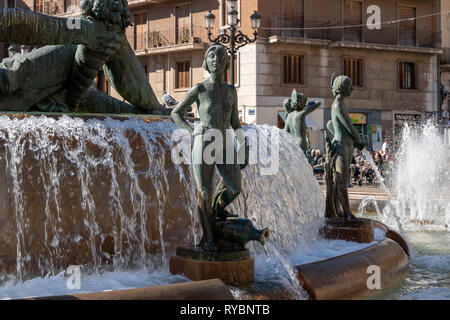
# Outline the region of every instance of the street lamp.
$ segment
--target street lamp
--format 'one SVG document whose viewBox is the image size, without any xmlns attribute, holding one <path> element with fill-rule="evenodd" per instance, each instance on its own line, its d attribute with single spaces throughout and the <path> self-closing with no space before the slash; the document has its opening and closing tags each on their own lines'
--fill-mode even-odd
<svg viewBox="0 0 450 320">
<path fill-rule="evenodd" d="M 255 31 L 256 30 L 260 29 L 261 21 L 261 15 L 255 10 L 253 14 L 250 16 L 252 25 L 252 27 Z"/>
<path fill-rule="evenodd" d="M 212 37 L 212 33 L 211 31 L 214 26 L 214 21 L 215 17 L 210 10 L 205 16 L 205 26 L 208 31 L 208 37 L 209 41 L 215 44 L 225 46 L 230 56 L 230 77 L 231 85 L 235 85 L 235 76 L 234 72 L 235 56 L 239 49 L 249 43 L 256 41 L 259 30 L 261 26 L 261 15 L 256 11 L 250 16 L 252 28 L 254 31 L 252 40 L 246 35 L 241 32 L 241 30 L 237 30 L 237 24 L 239 23 L 238 12 L 236 8 L 237 0 L 227 0 L 228 8 L 229 9 L 227 17 L 228 17 L 229 31 L 222 29 L 219 35 L 215 38 Z"/>
<path fill-rule="evenodd" d="M 205 25 L 206 29 L 211 30 L 214 26 L 215 15 L 210 11 L 208 11 L 208 12 L 205 16 Z"/>
<path fill-rule="evenodd" d="M 237 0 L 227 0 L 228 8 L 231 9 L 235 9 L 237 4 Z"/>
</svg>

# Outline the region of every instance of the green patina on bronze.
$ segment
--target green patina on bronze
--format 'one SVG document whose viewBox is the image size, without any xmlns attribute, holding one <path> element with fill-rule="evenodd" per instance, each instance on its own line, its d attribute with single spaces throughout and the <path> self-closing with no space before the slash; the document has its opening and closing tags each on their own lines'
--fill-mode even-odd
<svg viewBox="0 0 450 320">
<path fill-rule="evenodd" d="M 124 32 L 129 23 L 129 13 L 126 0 L 86 0 L 82 2 L 83 10 L 83 17 L 79 19 L 48 16 L 27 10 L 13 9 L 0 9 L 0 42 L 4 42 L 42 47 L 25 54 L 16 54 L 0 62 L 0 111 L 21 111 L 38 110 L 56 112 L 136 113 L 161 113 L 162 109 L 149 83 L 141 64 L 127 40 Z M 112 98 L 90 86 L 101 67 L 104 70 L 107 80 L 116 91 L 131 104 Z"/>
<path fill-rule="evenodd" d="M 172 112 L 172 119 L 179 127 L 184 129 L 194 136 L 194 142 L 192 156 L 195 181 L 197 186 L 198 210 L 203 231 L 203 236 L 199 246 L 207 251 L 234 251 L 245 250 L 245 244 L 252 239 L 264 243 L 264 239 L 268 234 L 268 229 L 256 230 L 248 219 L 232 219 L 236 217 L 225 210 L 228 205 L 234 201 L 241 191 L 241 170 L 245 168 L 248 163 L 248 148 L 238 116 L 237 101 L 237 93 L 235 87 L 224 82 L 223 75 L 228 67 L 228 56 L 225 47 L 218 45 L 213 45 L 207 50 L 203 64 L 204 69 L 210 73 L 209 79 L 192 87 L 188 93 Z M 207 137 L 212 131 L 221 133 L 224 141 L 220 148 L 223 153 L 223 161 L 215 161 L 211 164 L 206 163 L 203 157 L 205 149 L 215 141 Z M 197 103 L 201 125 L 194 129 L 183 117 L 193 102 Z M 231 127 L 234 131 L 238 147 L 237 157 L 233 146 L 226 146 L 226 131 Z M 213 195 L 213 182 L 214 170 L 216 166 L 222 178 Z M 226 155 L 232 152 L 234 157 L 232 163 L 227 163 Z M 243 158 L 245 153 L 245 160 L 237 161 Z"/>
<path fill-rule="evenodd" d="M 337 218 L 356 219 L 351 212 L 348 195 L 349 169 L 353 153 L 354 146 L 362 151 L 365 146 L 358 131 L 352 124 L 344 102 L 345 97 L 351 96 L 352 88 L 352 80 L 348 77 L 343 75 L 336 77 L 333 74 L 332 81 L 332 91 L 335 98 L 331 108 L 331 119 L 327 124 L 326 140 L 327 142 L 327 152 L 325 169 L 327 186 L 326 205 L 326 211 L 325 216 L 328 218 Z"/>
<path fill-rule="evenodd" d="M 310 146 L 309 141 L 307 135 L 307 131 L 306 116 L 311 113 L 318 108 L 322 103 L 314 101 L 307 102 L 307 97 L 300 93 L 297 93 L 294 88 L 292 92 L 291 98 L 285 99 L 283 103 L 284 108 L 286 112 L 286 116 L 285 131 L 289 132 L 295 139 L 298 143 L 310 163 L 312 162 L 310 151 Z"/>
</svg>

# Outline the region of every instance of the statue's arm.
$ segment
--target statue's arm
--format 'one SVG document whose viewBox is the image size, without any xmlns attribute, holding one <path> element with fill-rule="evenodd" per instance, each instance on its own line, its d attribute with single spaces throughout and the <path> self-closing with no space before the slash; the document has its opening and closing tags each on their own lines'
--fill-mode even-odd
<svg viewBox="0 0 450 320">
<path fill-rule="evenodd" d="M 94 50 L 104 50 L 113 41 L 121 40 L 121 36 L 116 32 L 108 31 L 103 23 L 97 20 L 86 19 L 82 18 L 61 18 L 42 14 L 29 10 L 2 8 L 0 11 L 0 42 L 16 43 L 24 45 L 47 45 L 76 44 L 83 44 Z"/>
<path fill-rule="evenodd" d="M 286 119 L 285 126 L 284 130 L 289 133 L 290 133 L 290 129 L 287 121 L 287 117 Z"/>
<path fill-rule="evenodd" d="M 157 99 L 144 70 L 142 64 L 136 56 L 125 36 L 123 36 L 121 48 L 115 57 L 111 61 L 107 61 L 104 66 L 105 74 L 112 87 L 124 98 L 135 107 L 143 111 L 150 112 L 161 109 L 161 105 Z"/>
<path fill-rule="evenodd" d="M 244 146 L 245 144 L 245 140 L 244 133 L 242 129 L 238 113 L 237 98 L 237 92 L 234 86 L 231 88 L 232 92 L 232 97 L 233 101 L 231 119 L 231 125 L 232 127 L 235 131 L 235 136 L 238 146 Z"/>
<path fill-rule="evenodd" d="M 192 87 L 188 93 L 174 108 L 171 113 L 171 117 L 177 126 L 186 130 L 192 135 L 194 130 L 194 128 L 188 123 L 184 117 L 190 106 L 196 101 L 198 105 L 198 85 Z"/>
<path fill-rule="evenodd" d="M 284 98 L 283 105 L 284 109 L 286 113 L 286 117 L 291 111 L 292 113 L 291 104 L 291 99 L 289 98 L 285 99 Z"/>
<path fill-rule="evenodd" d="M 339 102 L 337 106 L 337 117 L 342 124 L 349 133 L 353 138 L 355 142 L 362 143 L 362 141 L 359 133 L 356 129 L 351 122 L 350 118 L 347 113 L 344 109 L 342 102 Z"/>
<path fill-rule="evenodd" d="M 286 132 L 290 132 L 290 130 L 288 124 L 287 118 L 289 113 L 292 112 L 291 105 L 291 99 L 289 98 L 285 98 L 283 102 L 283 106 L 286 113 L 286 115 L 285 128 L 284 128 Z"/>
<path fill-rule="evenodd" d="M 312 101 L 307 104 L 307 106 L 304 112 L 305 116 L 311 113 L 317 109 L 321 104 L 321 102 L 313 101 Z"/>
</svg>

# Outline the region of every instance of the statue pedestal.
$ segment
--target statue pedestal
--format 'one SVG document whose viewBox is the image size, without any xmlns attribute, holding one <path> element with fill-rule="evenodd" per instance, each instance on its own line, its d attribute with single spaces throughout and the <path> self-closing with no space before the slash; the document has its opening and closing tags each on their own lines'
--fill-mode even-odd
<svg viewBox="0 0 450 320">
<path fill-rule="evenodd" d="M 331 219 L 327 219 L 324 227 L 320 228 L 319 233 L 328 239 L 337 239 L 356 242 L 361 243 L 369 243 L 374 241 L 374 230 L 372 221 L 367 219 L 363 219 L 349 220 L 342 218 L 333 218 Z"/>
<path fill-rule="evenodd" d="M 247 284 L 254 280 L 254 259 L 247 250 L 223 252 L 224 251 L 211 252 L 205 251 L 197 247 L 179 247 L 176 256 L 172 257 L 170 261 L 170 273 L 183 275 L 192 280 L 196 281 L 212 279 L 218 278 L 228 285 L 238 286 Z"/>
</svg>

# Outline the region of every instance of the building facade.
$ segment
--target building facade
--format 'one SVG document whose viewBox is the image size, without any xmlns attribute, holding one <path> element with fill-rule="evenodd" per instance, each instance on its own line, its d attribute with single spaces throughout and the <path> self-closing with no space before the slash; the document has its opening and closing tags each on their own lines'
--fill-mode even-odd
<svg viewBox="0 0 450 320">
<path fill-rule="evenodd" d="M 320 100 L 323 105 L 309 117 L 310 137 L 314 147 L 324 149 L 322 132 L 330 116 L 330 107 L 333 101 L 330 80 L 333 73 L 349 75 L 353 81 L 354 90 L 347 103 L 352 120 L 370 147 L 379 149 L 383 137 L 393 137 L 403 121 L 414 121 L 434 114 L 440 110 L 440 65 L 442 50 L 440 33 L 442 26 L 439 12 L 449 0 L 278 0 L 240 0 L 237 7 L 240 17 L 239 28 L 247 35 L 252 36 L 250 16 L 255 9 L 263 16 L 258 40 L 242 48 L 237 56 L 235 70 L 241 120 L 246 123 L 267 124 L 283 127 L 285 117 L 282 102 L 295 88 L 311 99 Z M 203 81 L 207 76 L 202 67 L 204 53 L 209 45 L 204 16 L 209 10 L 216 16 L 213 34 L 218 35 L 220 29 L 227 28 L 227 0 L 129 0 L 129 7 L 133 15 L 134 25 L 127 29 L 127 38 L 140 60 L 158 98 L 165 90 L 179 101 L 193 84 Z M 33 10 L 61 16 L 79 16 L 79 0 L 15 0 Z M 96 87 L 120 98 L 100 74 Z M 389 24 L 381 24 L 380 30 L 373 26 L 378 11 L 381 22 L 395 21 Z"/>
<path fill-rule="evenodd" d="M 442 45 L 443 53 L 440 58 L 440 65 L 441 81 L 442 91 L 441 100 L 442 104 L 440 112 L 444 124 L 448 127 L 450 127 L 450 0 L 442 0 L 441 3 L 441 10 L 442 14 L 441 23 L 441 33 Z"/>
</svg>

